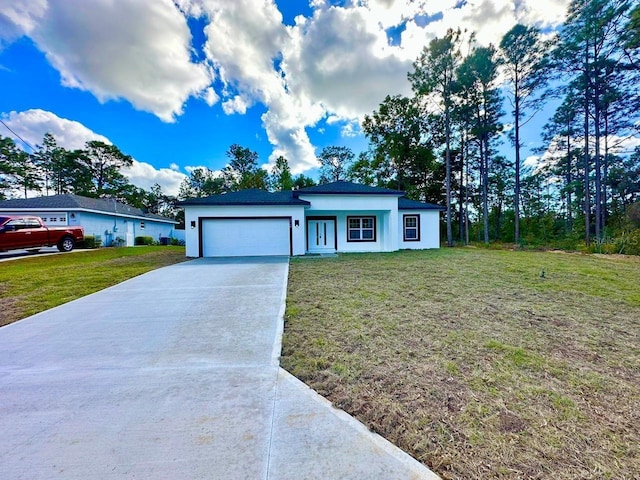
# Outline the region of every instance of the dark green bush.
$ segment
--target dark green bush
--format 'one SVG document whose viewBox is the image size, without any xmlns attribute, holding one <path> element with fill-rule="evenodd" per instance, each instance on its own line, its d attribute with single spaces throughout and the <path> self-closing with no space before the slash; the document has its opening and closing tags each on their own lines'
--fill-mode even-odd
<svg viewBox="0 0 640 480">
<path fill-rule="evenodd" d="M 135 238 L 135 245 L 154 245 L 155 241 L 153 237 L 149 236 L 138 236 L 136 237 Z"/>
<path fill-rule="evenodd" d="M 79 248 L 93 249 L 101 247 L 102 243 L 101 237 L 99 236 L 89 235 L 85 235 L 84 240 L 80 243 Z"/>
</svg>

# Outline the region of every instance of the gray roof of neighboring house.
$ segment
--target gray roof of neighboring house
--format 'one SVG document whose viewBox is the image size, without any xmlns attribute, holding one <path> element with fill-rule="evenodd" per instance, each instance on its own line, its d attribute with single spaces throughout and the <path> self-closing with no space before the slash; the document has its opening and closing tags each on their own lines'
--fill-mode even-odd
<svg viewBox="0 0 640 480">
<path fill-rule="evenodd" d="M 177 224 L 178 222 L 162 216 L 146 212 L 141 209 L 124 204 L 113 199 L 97 198 L 92 198 L 70 194 L 62 194 L 60 195 L 47 196 L 24 199 L 16 199 L 0 201 L 0 210 L 43 210 L 54 209 L 81 210 L 112 214 L 116 214 L 122 216 L 127 216 Z"/>
<path fill-rule="evenodd" d="M 398 209 L 401 210 L 445 210 L 445 207 L 430 203 L 417 201 L 409 199 L 405 197 L 400 197 L 398 203 Z"/>
<path fill-rule="evenodd" d="M 238 206 L 245 205 L 281 205 L 310 206 L 309 202 L 295 198 L 292 191 L 270 192 L 256 188 L 198 198 L 188 199 L 177 203 L 178 206 L 218 205 Z"/>
<path fill-rule="evenodd" d="M 345 181 L 338 181 L 330 183 L 324 184 L 304 188 L 294 191 L 294 195 L 333 194 L 337 194 L 356 195 L 363 194 L 404 196 L 406 193 L 403 191 L 386 188 L 376 187 Z"/>
</svg>

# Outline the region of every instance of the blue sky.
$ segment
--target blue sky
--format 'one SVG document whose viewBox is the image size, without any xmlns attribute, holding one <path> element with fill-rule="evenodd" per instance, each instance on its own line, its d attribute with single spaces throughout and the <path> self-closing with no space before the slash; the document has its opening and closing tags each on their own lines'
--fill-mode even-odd
<svg viewBox="0 0 640 480">
<path fill-rule="evenodd" d="M 424 45 L 453 26 L 475 31 L 481 43 L 497 43 L 503 34 L 517 22 L 552 28 L 562 22 L 567 0 L 398 1 L 392 0 L 293 1 L 289 0 L 118 0 L 24 0 L 20 2 L 0 1 L 0 118 L 30 145 L 40 144 L 44 132 L 51 132 L 63 147 L 78 148 L 93 138 L 113 143 L 136 160 L 132 169 L 126 172 L 133 184 L 149 189 L 157 181 L 167 193 L 176 194 L 180 181 L 195 167 L 204 166 L 216 171 L 226 166 L 226 151 L 233 142 L 257 151 L 265 169 L 279 155 L 285 155 L 296 174 L 317 175 L 315 158 L 326 145 L 350 146 L 356 154 L 367 147 L 359 128 L 361 118 L 375 109 L 386 94 L 410 94 L 406 73 Z M 0 135 L 15 136 L 0 124 Z"/>
</svg>

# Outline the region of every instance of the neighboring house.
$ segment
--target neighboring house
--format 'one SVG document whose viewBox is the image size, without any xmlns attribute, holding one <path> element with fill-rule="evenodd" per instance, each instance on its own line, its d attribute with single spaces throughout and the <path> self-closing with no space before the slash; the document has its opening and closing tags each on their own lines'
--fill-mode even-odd
<svg viewBox="0 0 640 480">
<path fill-rule="evenodd" d="M 137 236 L 149 236 L 157 240 L 163 237 L 184 239 L 183 231 L 176 232 L 175 226 L 179 223 L 171 219 L 157 215 L 148 213 L 140 209 L 109 199 L 102 198 L 98 199 L 69 194 L 23 199 L 0 201 L 0 214 L 13 215 L 29 215 L 41 217 L 46 224 L 52 226 L 83 226 L 86 235 L 93 235 L 100 238 L 103 246 L 109 246 L 115 243 L 125 246 L 133 246 Z"/>
<path fill-rule="evenodd" d="M 185 224 L 186 255 L 190 257 L 276 255 L 303 255 L 309 253 L 355 252 L 388 252 L 403 249 L 439 248 L 440 239 L 440 212 L 443 208 L 433 204 L 414 201 L 404 198 L 405 192 L 341 181 L 297 190 L 272 193 L 255 189 L 186 200 L 177 204 L 185 208 Z"/>
</svg>

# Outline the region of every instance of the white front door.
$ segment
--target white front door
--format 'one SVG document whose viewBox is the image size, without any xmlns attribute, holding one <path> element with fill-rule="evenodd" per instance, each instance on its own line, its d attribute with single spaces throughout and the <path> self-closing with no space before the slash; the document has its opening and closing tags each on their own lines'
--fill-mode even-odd
<svg viewBox="0 0 640 480">
<path fill-rule="evenodd" d="M 332 252 L 336 250 L 335 233 L 335 220 L 329 219 L 312 219 L 308 221 L 308 227 L 307 232 L 308 238 L 309 252 Z"/>
</svg>

